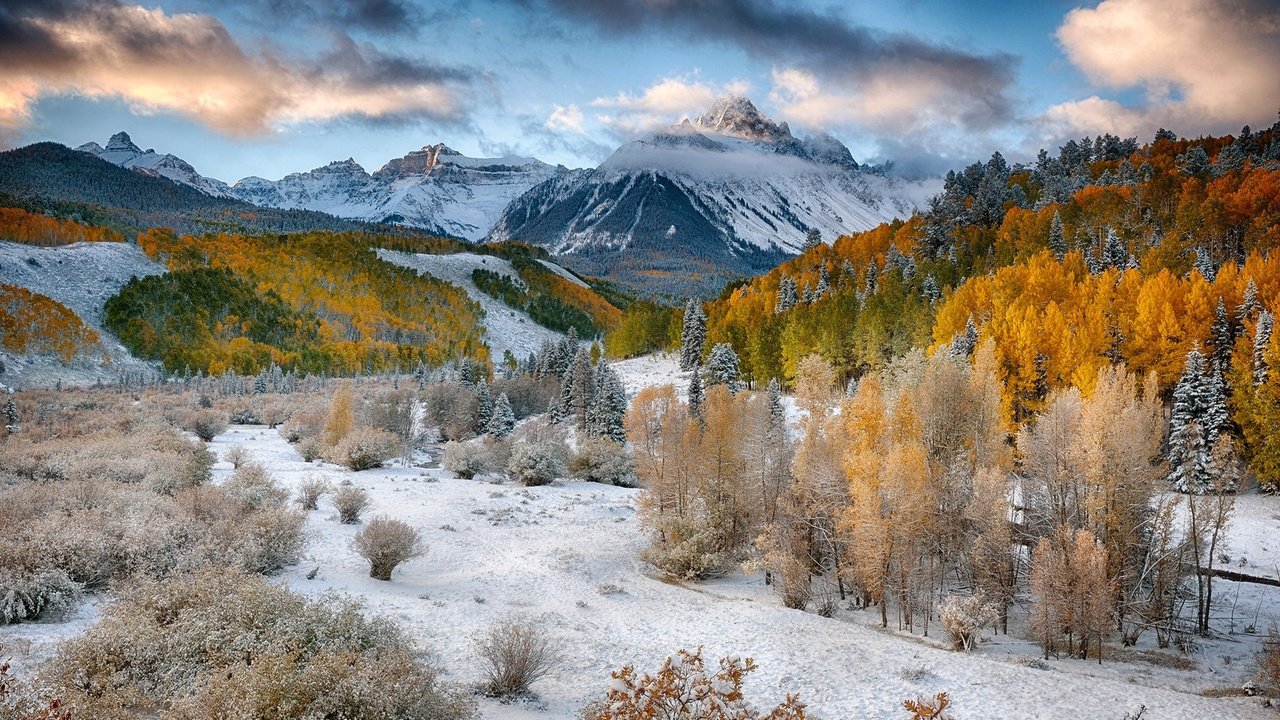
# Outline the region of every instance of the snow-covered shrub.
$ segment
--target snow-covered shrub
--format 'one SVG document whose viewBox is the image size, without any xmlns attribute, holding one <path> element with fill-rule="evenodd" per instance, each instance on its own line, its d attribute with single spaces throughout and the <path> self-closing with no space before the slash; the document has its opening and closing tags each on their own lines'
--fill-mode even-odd
<svg viewBox="0 0 1280 720">
<path fill-rule="evenodd" d="M 292 408 L 287 403 L 277 400 L 270 400 L 264 404 L 261 416 L 261 422 L 271 429 L 275 429 L 280 425 L 288 420 L 292 412 Z"/>
<path fill-rule="evenodd" d="M 473 646 L 486 678 L 483 691 L 495 697 L 509 698 L 528 694 L 530 685 L 551 671 L 560 658 L 556 640 L 543 623 L 524 616 L 513 616 L 495 622 L 473 639 Z"/>
<path fill-rule="evenodd" d="M 234 445 L 225 452 L 222 459 L 232 464 L 233 468 L 237 469 L 252 458 L 250 454 L 242 445 Z"/>
<path fill-rule="evenodd" d="M 248 507 L 254 509 L 265 507 L 280 507 L 285 503 L 289 495 L 288 491 L 280 486 L 264 465 L 255 461 L 250 461 L 242 465 L 233 472 L 223 485 L 224 490 L 233 498 L 241 502 Z"/>
<path fill-rule="evenodd" d="M 940 607 L 940 621 L 950 636 L 954 649 L 969 652 L 977 644 L 983 629 L 994 623 L 999 618 L 999 609 L 981 594 L 964 596 L 960 595 L 951 595 L 944 599 Z"/>
<path fill-rule="evenodd" d="M 218 487 L 201 487 L 186 490 L 176 498 L 177 522 L 185 529 L 182 549 L 173 560 L 173 566 L 155 575 L 165 575 L 176 569 L 210 566 L 226 566 L 256 573 L 274 573 L 298 561 L 305 543 L 304 529 L 305 513 L 285 510 L 275 505 L 254 506 Z"/>
<path fill-rule="evenodd" d="M 321 457 L 325 452 L 325 448 L 318 438 L 314 437 L 305 437 L 296 443 L 296 449 L 304 461 L 311 462 Z"/>
<path fill-rule="evenodd" d="M 714 672 L 706 668 L 699 649 L 692 653 L 682 649 L 676 656 L 668 657 L 655 675 L 639 676 L 632 665 L 612 673 L 606 698 L 585 708 L 580 716 L 584 720 L 676 720 L 680 718 L 715 718 L 721 720 L 802 720 L 807 716 L 797 695 L 788 694 L 783 702 L 767 713 L 755 710 L 744 697 L 743 684 L 746 675 L 758 668 L 750 658 L 727 657 L 720 660 L 718 670 Z"/>
<path fill-rule="evenodd" d="M 356 552 L 370 562 L 370 577 L 388 582 L 395 567 L 405 561 L 423 555 L 426 550 L 419 532 L 411 526 L 401 521 L 378 516 L 371 521 L 355 535 L 353 542 Z"/>
<path fill-rule="evenodd" d="M 319 498 L 333 489 L 331 483 L 321 477 L 314 475 L 309 475 L 298 485 L 298 501 L 303 510 L 317 510 Z"/>
<path fill-rule="evenodd" d="M 385 462 L 398 454 L 401 448 L 400 440 L 393 434 L 373 427 L 359 427 L 349 432 L 329 453 L 329 459 L 354 471 L 360 471 L 379 467 Z"/>
<path fill-rule="evenodd" d="M 447 440 L 461 440 L 474 436 L 479 412 L 479 400 L 474 392 L 458 383 L 436 383 L 425 388 L 422 395 L 424 415 L 426 425 L 438 428 L 443 438 Z"/>
<path fill-rule="evenodd" d="M 213 409 L 203 409 L 191 412 L 184 420 L 183 428 L 191 432 L 205 442 L 211 441 L 218 435 L 227 430 L 227 419 L 225 415 Z"/>
<path fill-rule="evenodd" d="M 77 718 L 120 720 L 136 717 L 139 708 L 149 708 L 148 715 L 195 718 L 266 718 L 294 720 L 323 717 L 452 720 L 472 716 L 473 706 L 462 693 L 440 680 L 437 669 L 416 659 L 414 644 L 389 621 L 366 618 L 359 604 L 330 597 L 309 600 L 258 577 L 225 570 L 207 570 L 166 580 L 142 579 L 121 591 L 119 597 L 105 608 L 103 620 L 65 644 L 46 668 L 45 680 Z"/>
<path fill-rule="evenodd" d="M 540 486 L 549 484 L 567 473 L 564 460 L 565 450 L 564 445 L 546 441 L 522 441 L 514 444 L 507 466 L 507 470 L 515 480 L 526 486 Z"/>
<path fill-rule="evenodd" d="M 313 398 L 294 408 L 280 427 L 280 433 L 289 443 L 298 443 L 307 438 L 318 438 L 323 430 L 328 414 L 328 403 L 322 400 Z"/>
<path fill-rule="evenodd" d="M 34 620 L 48 613 L 57 613 L 70 609 L 83 595 L 83 585 L 74 581 L 62 570 L 48 569 L 27 573 L 18 573 L 0 568 L 0 625 L 10 624 L 23 621 Z"/>
<path fill-rule="evenodd" d="M 623 445 L 603 437 L 591 437 L 581 442 L 569 465 L 569 469 L 575 479 L 625 487 L 636 487 L 638 482 L 633 461 Z"/>
<path fill-rule="evenodd" d="M 510 443 L 500 440 L 489 438 L 488 439 L 459 442 L 453 441 L 446 443 L 442 457 L 442 467 L 456 474 L 461 478 L 470 479 L 477 476 L 504 470 L 510 455 Z"/>
<path fill-rule="evenodd" d="M 229 416 L 229 420 L 231 424 L 240 425 L 254 425 L 263 424 L 259 412 L 254 407 L 247 405 L 240 405 L 232 409 Z"/>
<path fill-rule="evenodd" d="M 654 543 L 639 553 L 642 559 L 658 568 L 669 576 L 683 580 L 700 580 L 722 576 L 730 569 L 733 559 L 718 549 L 718 535 L 699 500 L 694 510 L 687 518 L 674 515 L 663 515 L 655 517 L 652 523 L 655 534 Z"/>
<path fill-rule="evenodd" d="M 414 421 L 415 392 L 405 389 L 393 389 L 381 393 L 372 398 L 363 406 L 362 417 L 365 424 L 390 433 L 398 438 L 401 447 L 410 450 L 415 449 L 418 445 L 419 436 Z"/>
<path fill-rule="evenodd" d="M 339 513 L 340 522 L 344 524 L 354 524 L 360 521 L 360 516 L 371 504 L 368 493 L 364 490 L 351 486 L 342 486 L 334 495 L 333 502 Z"/>
</svg>

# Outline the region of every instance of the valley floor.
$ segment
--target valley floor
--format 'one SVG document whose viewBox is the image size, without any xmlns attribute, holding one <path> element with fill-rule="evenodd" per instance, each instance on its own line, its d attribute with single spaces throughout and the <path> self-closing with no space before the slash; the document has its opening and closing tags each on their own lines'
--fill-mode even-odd
<svg viewBox="0 0 1280 720">
<path fill-rule="evenodd" d="M 327 499 L 307 520 L 310 542 L 306 558 L 278 580 L 310 596 L 333 592 L 363 597 L 371 611 L 395 618 L 461 682 L 479 682 L 479 670 L 470 646 L 471 638 L 495 620 L 519 612 L 549 626 L 562 643 L 563 661 L 533 688 L 541 701 L 505 705 L 482 699 L 481 714 L 488 719 L 573 718 L 584 703 L 604 695 L 610 672 L 628 663 L 649 671 L 677 649 L 703 647 L 706 658 L 734 655 L 753 657 L 761 667 L 747 682 L 748 697 L 761 704 L 778 702 L 786 691 L 798 692 L 819 718 L 902 718 L 902 699 L 944 691 L 952 694 L 956 718 L 1119 718 L 1145 705 L 1151 718 L 1274 718 L 1255 698 L 1203 698 L 1200 690 L 1238 687 L 1251 672 L 1257 637 L 1208 641 L 1192 655 L 1195 670 L 1176 670 L 1142 662 L 1041 661 L 1033 643 L 1000 635 L 969 656 L 941 648 L 939 640 L 879 630 L 877 612 L 842 609 L 835 619 L 784 608 L 759 575 L 741 575 L 688 587 L 659 580 L 635 555 L 647 541 L 634 512 L 637 490 L 573 482 L 538 488 L 460 479 L 434 466 L 435 449 L 417 456 L 416 463 L 354 473 L 333 465 L 304 462 L 277 432 L 256 426 L 235 426 L 211 444 L 220 457 L 240 444 L 290 489 L 313 473 L 368 489 L 374 502 L 366 518 L 384 514 L 420 527 L 430 548 L 425 556 L 398 567 L 391 583 L 372 580 L 350 544 L 359 526 L 341 525 Z M 19 671 L 49 654 L 55 641 L 73 634 L 93 620 L 97 611 L 90 603 L 68 622 L 28 624 L 0 628 L 0 639 L 17 657 Z M 1272 527 L 1280 505 L 1276 498 L 1251 496 L 1252 510 Z M 230 473 L 229 462 L 214 467 L 217 480 Z M 1267 615 L 1275 613 L 1276 595 L 1264 599 Z M 1245 534 L 1258 539 L 1251 520 Z"/>
</svg>

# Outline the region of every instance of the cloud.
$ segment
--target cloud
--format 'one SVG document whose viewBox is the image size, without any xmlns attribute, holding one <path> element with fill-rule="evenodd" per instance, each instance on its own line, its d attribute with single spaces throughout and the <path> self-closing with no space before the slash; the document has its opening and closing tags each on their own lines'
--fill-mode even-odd
<svg viewBox="0 0 1280 720">
<path fill-rule="evenodd" d="M 591 101 L 591 106 L 607 111 L 597 116 L 597 120 L 618 137 L 629 138 L 668 125 L 683 118 L 699 116 L 719 97 L 727 94 L 744 95 L 751 89 L 744 81 L 735 81 L 722 85 L 704 82 L 694 77 L 671 77 L 660 80 L 637 95 L 622 92 L 614 96 L 599 97 Z"/>
<path fill-rule="evenodd" d="M 580 108 L 575 104 L 569 104 L 568 106 L 554 105 L 553 110 L 545 121 L 544 126 L 547 130 L 556 131 L 565 131 L 580 134 L 585 134 L 586 130 L 584 126 L 584 116 Z"/>
<path fill-rule="evenodd" d="M 1270 119 L 1280 101 L 1280 6 L 1265 0 L 1106 0 L 1095 7 L 1076 9 L 1068 13 L 1055 34 L 1069 60 L 1095 85 L 1112 90 L 1141 89 L 1142 101 L 1128 105 L 1096 95 L 1050 107 L 1042 120 L 1048 134 L 1098 132 L 1105 129 L 1125 135 L 1146 135 L 1161 125 L 1185 134 L 1235 131 L 1243 124 Z"/>
<path fill-rule="evenodd" d="M 753 57 L 809 74 L 822 82 L 821 93 L 831 97 L 820 103 L 816 92 L 806 97 L 815 117 L 833 114 L 817 106 L 843 103 L 851 115 L 883 122 L 893 113 L 908 112 L 947 118 L 968 128 L 985 129 L 1011 121 L 1014 114 L 1008 92 L 1013 82 L 1014 57 L 1003 54 L 975 54 L 899 33 L 885 33 L 851 23 L 833 13 L 783 5 L 775 0 L 703 0 L 699 2 L 678 2 L 674 0 L 544 0 L 553 10 L 613 35 L 641 35 L 658 29 L 686 38 L 734 44 Z"/>
<path fill-rule="evenodd" d="M 354 117 L 380 121 L 422 117 L 458 121 L 465 116 L 460 94 L 472 77 L 470 72 L 383 53 L 371 46 L 338 34 L 330 50 L 314 58 L 292 56 L 266 49 L 254 55 L 246 53 L 216 17 L 191 13 L 166 14 L 163 10 L 111 3 L 20 3 L 11 10 L 0 9 L 0 67 L 6 68 L 0 80 L 0 120 L 10 132 L 30 119 L 32 104 L 45 95 L 70 94 L 123 100 L 137 113 L 175 113 L 229 135 L 260 135 L 284 124 Z"/>
</svg>

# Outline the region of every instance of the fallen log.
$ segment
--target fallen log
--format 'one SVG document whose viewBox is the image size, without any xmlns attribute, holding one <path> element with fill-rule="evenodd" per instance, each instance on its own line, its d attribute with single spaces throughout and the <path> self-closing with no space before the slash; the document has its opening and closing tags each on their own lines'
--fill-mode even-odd
<svg viewBox="0 0 1280 720">
<path fill-rule="evenodd" d="M 1236 582 L 1257 584 L 1275 587 L 1280 587 L 1280 579 L 1253 575 L 1248 574 L 1222 568 L 1214 568 L 1211 570 L 1207 568 L 1199 568 L 1199 574 L 1208 576 L 1208 575 Z"/>
</svg>

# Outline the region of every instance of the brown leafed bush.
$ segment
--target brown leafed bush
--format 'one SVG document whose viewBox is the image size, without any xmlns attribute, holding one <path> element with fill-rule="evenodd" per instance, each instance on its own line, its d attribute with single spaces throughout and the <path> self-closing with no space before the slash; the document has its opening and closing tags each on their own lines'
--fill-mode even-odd
<svg viewBox="0 0 1280 720">
<path fill-rule="evenodd" d="M 329 717 L 356 720 L 391 718 L 446 720 L 470 717 L 475 710 L 467 697 L 439 679 L 436 668 L 416 660 L 411 642 L 390 622 L 365 618 L 359 604 L 330 597 L 309 600 L 255 576 L 224 570 L 208 570 L 160 581 L 145 579 L 128 588 L 105 609 L 102 621 L 63 645 L 43 678 L 77 717 L 123 720 L 144 716 L 207 720 L 230 718 L 308 719 Z"/>
<path fill-rule="evenodd" d="M 394 569 L 401 563 L 424 554 L 426 550 L 418 530 L 401 521 L 378 516 L 371 521 L 355 535 L 353 542 L 357 553 L 370 562 L 370 577 L 388 582 Z"/>
<path fill-rule="evenodd" d="M 344 524 L 354 524 L 360 521 L 361 514 L 368 508 L 371 502 L 367 491 L 351 486 L 342 486 L 335 494 L 333 500 L 335 507 L 338 511 L 340 522 Z"/>
<path fill-rule="evenodd" d="M 554 637 L 543 625 L 528 617 L 514 616 L 494 623 L 474 639 L 474 648 L 486 678 L 485 692 L 497 697 L 513 697 L 527 694 L 532 683 L 548 674 L 559 660 L 559 653 Z"/>
<path fill-rule="evenodd" d="M 235 445 L 227 449 L 223 456 L 223 460 L 232 464 L 233 469 L 238 468 L 251 459 L 250 453 L 241 445 Z"/>
<path fill-rule="evenodd" d="M 280 486 L 264 465 L 254 460 L 243 464 L 233 472 L 223 485 L 224 490 L 232 497 L 244 503 L 247 507 L 255 509 L 265 507 L 280 508 L 288 499 L 289 492 Z"/>
<path fill-rule="evenodd" d="M 202 409 L 193 411 L 187 415 L 183 422 L 183 428 L 191 432 L 205 442 L 210 442 L 218 435 L 226 431 L 228 424 L 227 418 L 225 414 L 212 409 Z"/>
<path fill-rule="evenodd" d="M 329 459 L 354 471 L 360 471 L 379 467 L 384 463 L 399 454 L 401 447 L 400 440 L 393 434 L 373 427 L 361 427 L 350 431 L 329 453 Z"/>
<path fill-rule="evenodd" d="M 332 491 L 332 485 L 327 480 L 315 475 L 309 475 L 298 485 L 298 502 L 304 510 L 317 510 L 319 498 Z"/>
<path fill-rule="evenodd" d="M 610 688 L 604 701 L 592 705 L 583 714 L 584 720 L 680 720 L 684 718 L 713 718 L 717 720 L 803 720 L 808 716 L 797 695 L 788 694 L 783 702 L 767 713 L 756 710 L 746 701 L 743 691 L 744 678 L 758 667 L 751 659 L 722 658 L 715 673 L 706 669 L 700 648 L 694 653 L 681 649 L 675 657 L 668 657 L 656 674 L 640 676 L 631 665 L 613 673 Z"/>
</svg>

